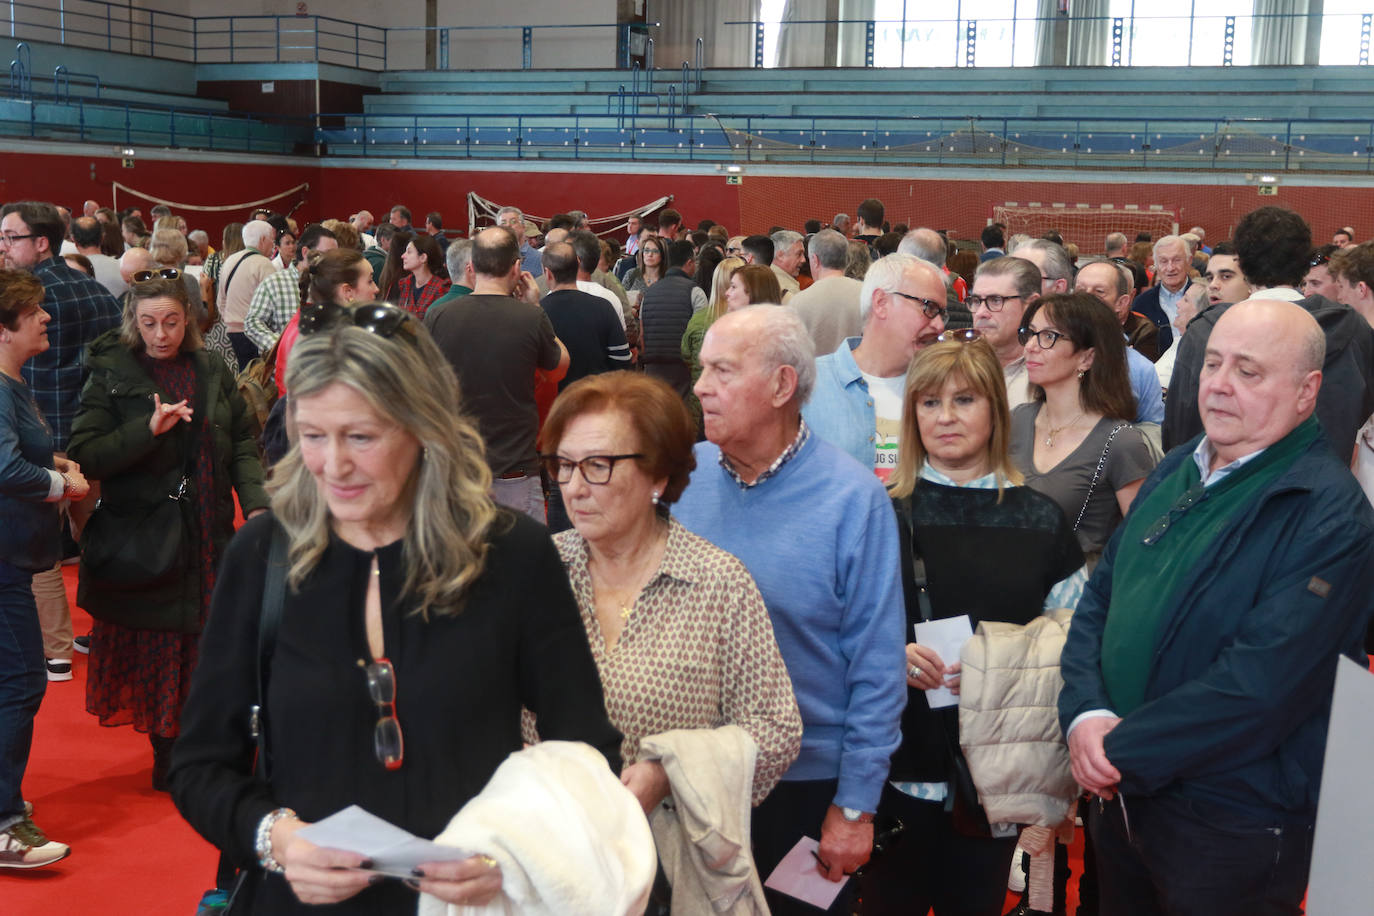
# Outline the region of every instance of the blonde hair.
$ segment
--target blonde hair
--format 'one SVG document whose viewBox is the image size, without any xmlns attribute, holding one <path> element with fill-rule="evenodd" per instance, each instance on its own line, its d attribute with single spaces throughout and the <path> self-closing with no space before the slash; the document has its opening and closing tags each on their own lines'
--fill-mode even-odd
<svg viewBox="0 0 1374 916">
<path fill-rule="evenodd" d="M 726 257 L 718 264 L 713 274 L 709 300 L 710 320 L 713 322 L 726 312 L 728 307 L 725 297 L 732 276 L 735 270 L 745 265 L 744 261 L 737 257 Z"/>
<path fill-rule="evenodd" d="M 360 395 L 378 416 L 390 418 L 417 440 L 423 449 L 401 498 L 411 502 L 402 551 L 405 573 L 402 594 L 415 600 L 420 615 L 460 613 L 470 588 L 483 572 L 490 537 L 499 514 L 489 495 L 491 477 L 478 429 L 454 407 L 459 382 L 445 358 L 421 324 L 409 316 L 390 338 L 349 324 L 302 337 L 292 351 L 287 378 L 293 446 L 273 470 L 268 484 L 273 510 L 290 538 L 288 582 L 297 589 L 320 562 L 331 539 L 330 510 L 303 459 L 294 431 L 295 410 L 301 401 L 338 383 Z"/>
<path fill-rule="evenodd" d="M 160 265 L 180 268 L 185 263 L 188 253 L 188 244 L 185 236 L 175 229 L 159 228 L 151 235 L 148 249 L 154 260 Z M 170 218 L 164 218 L 158 222 L 160 224 Z"/>
<path fill-rule="evenodd" d="M 965 343 L 954 341 L 933 344 L 919 352 L 908 369 L 900 433 L 901 441 L 897 465 L 888 482 L 888 490 L 894 498 L 910 497 L 927 459 L 927 451 L 921 439 L 916 414 L 916 402 L 925 393 L 939 391 L 951 377 L 960 378 L 978 394 L 987 399 L 991 413 L 991 432 L 987 447 L 987 458 L 991 471 L 996 475 L 999 497 L 1004 487 L 1020 485 L 1024 479 L 1012 462 L 1009 453 L 1010 417 L 1004 372 L 992 348 L 983 340 Z"/>
</svg>

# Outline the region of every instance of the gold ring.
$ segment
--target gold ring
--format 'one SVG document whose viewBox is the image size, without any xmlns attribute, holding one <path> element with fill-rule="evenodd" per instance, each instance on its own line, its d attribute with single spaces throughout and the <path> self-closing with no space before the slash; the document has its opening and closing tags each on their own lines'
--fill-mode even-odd
<svg viewBox="0 0 1374 916">
<path fill-rule="evenodd" d="M 498 861 L 487 855 L 478 855 L 477 858 L 479 858 L 488 869 L 494 869 L 498 867 Z"/>
</svg>

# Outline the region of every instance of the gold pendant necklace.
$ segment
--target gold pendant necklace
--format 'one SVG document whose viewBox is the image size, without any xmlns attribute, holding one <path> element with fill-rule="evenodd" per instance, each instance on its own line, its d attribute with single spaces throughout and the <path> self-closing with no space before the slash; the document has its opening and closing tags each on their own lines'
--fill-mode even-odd
<svg viewBox="0 0 1374 916">
<path fill-rule="evenodd" d="M 1067 423 L 1057 427 L 1050 427 L 1050 428 L 1043 443 L 1048 447 L 1054 447 L 1054 441 L 1056 436 L 1060 433 L 1076 424 L 1085 415 L 1081 412 Z M 1047 426 L 1050 424 L 1047 418 Z"/>
</svg>

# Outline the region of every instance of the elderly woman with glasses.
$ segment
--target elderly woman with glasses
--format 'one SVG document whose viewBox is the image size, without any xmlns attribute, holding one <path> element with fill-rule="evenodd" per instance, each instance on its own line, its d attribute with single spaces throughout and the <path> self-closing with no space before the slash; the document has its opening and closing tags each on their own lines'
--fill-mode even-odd
<svg viewBox="0 0 1374 916">
<path fill-rule="evenodd" d="M 302 827 L 354 804 L 420 837 L 433 838 L 479 792 L 507 756 L 521 749 L 521 707 L 534 710 L 550 738 L 589 743 L 618 769 L 620 736 L 607 720 L 599 682 L 556 551 L 544 527 L 493 504 L 481 438 L 460 410 L 457 380 L 428 333 L 409 312 L 387 305 L 341 306 L 327 302 L 304 308 L 287 375 L 293 446 L 271 474 L 271 515 L 248 521 L 227 550 L 171 773 L 174 799 L 186 820 L 244 870 L 245 913 L 310 913 L 317 904 L 332 904 L 330 914 L 415 913 L 417 890 L 456 904 L 481 905 L 501 891 L 501 868 L 487 855 L 421 866 L 405 883 L 379 875 L 358 853 L 316 846 L 298 834 Z M 259 625 L 273 544 L 284 556 L 279 625 L 265 667 L 261 717 L 253 713 L 259 701 Z M 254 775 L 255 721 L 261 721 L 269 769 Z"/>
<path fill-rule="evenodd" d="M 757 759 L 742 780 L 747 802 L 761 803 L 800 752 L 801 718 L 764 603 L 755 583 L 738 559 L 688 531 L 668 511 L 684 490 L 693 466 L 694 427 L 683 401 L 664 382 L 622 370 L 584 378 L 560 393 L 542 430 L 543 458 L 551 476 L 558 480 L 573 529 L 554 536 L 579 607 L 585 638 L 599 671 L 612 723 L 624 734 L 622 779 L 651 815 L 673 790 L 663 764 L 642 747 L 653 736 L 676 730 L 716 730 L 737 725 L 757 749 Z M 742 763 L 721 753 L 716 768 L 725 771 Z M 725 811 L 739 800 L 720 797 L 714 801 Z M 537 727 L 544 738 L 550 737 L 541 716 Z"/>
<path fill-rule="evenodd" d="M 977 797 L 959 792 L 961 759 L 958 709 L 927 700 L 941 686 L 958 693 L 960 659 L 941 657 L 933 647 L 911 640 L 915 624 L 967 615 L 972 628 L 987 620 L 1026 625 L 1048 609 L 1074 606 L 1083 584 L 1082 553 L 1061 509 L 1051 499 L 1027 487 L 1008 455 L 1010 424 L 1003 370 L 992 348 L 975 329 L 948 332 L 916 355 L 906 376 L 899 459 L 889 482 L 905 557 L 901 570 L 907 609 L 906 652 L 908 699 L 902 722 L 902 743 L 894 756 L 878 814 L 898 818 L 905 825 L 903 840 L 868 867 L 861 887 L 865 914 L 951 913 L 998 916 L 1004 903 L 1007 865 L 1016 842 L 1015 832 L 999 837 L 971 834 L 963 810 L 977 805 Z"/>
<path fill-rule="evenodd" d="M 1069 519 L 1091 568 L 1130 505 L 1143 479 L 1156 464 L 1156 456 L 1141 430 L 1132 423 L 1137 411 L 1127 372 L 1124 337 L 1113 311 L 1089 293 L 1074 293 L 1043 296 L 1025 310 L 1019 335 L 1024 348 L 1031 400 L 1012 412 L 1011 458 L 1029 486 L 1054 498 Z"/>
<path fill-rule="evenodd" d="M 167 790 L 167 771 L 214 586 L 219 558 L 233 531 L 236 491 L 244 513 L 262 512 L 267 506 L 262 470 L 235 379 L 223 362 L 206 352 L 181 279 L 142 270 L 127 295 L 122 326 L 93 341 L 87 354 L 88 378 L 68 446 L 68 455 L 101 484 L 101 502 L 82 532 L 78 603 L 96 618 L 91 637 L 86 709 L 106 725 L 130 725 L 148 734 L 153 748 L 152 787 Z M 124 549 L 132 540 L 137 554 Z"/>
</svg>

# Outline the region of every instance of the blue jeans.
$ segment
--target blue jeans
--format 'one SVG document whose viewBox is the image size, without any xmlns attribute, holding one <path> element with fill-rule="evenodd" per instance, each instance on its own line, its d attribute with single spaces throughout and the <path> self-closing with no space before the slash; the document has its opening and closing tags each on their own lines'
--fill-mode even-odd
<svg viewBox="0 0 1374 916">
<path fill-rule="evenodd" d="M 44 662 L 42 635 L 31 585 L 33 574 L 0 561 L 0 830 L 6 829 L 24 817 L 21 788 L 31 748 L 35 717 L 44 695 L 47 683 Z"/>
<path fill-rule="evenodd" d="M 1313 823 L 1284 823 L 1239 813 L 1218 804 L 1186 799 L 1179 796 L 1127 797 L 1124 817 L 1120 801 L 1090 803 L 1088 820 L 1096 854 L 1101 912 L 1115 916 L 1301 916 L 1310 863 L 1313 835 Z"/>
</svg>

